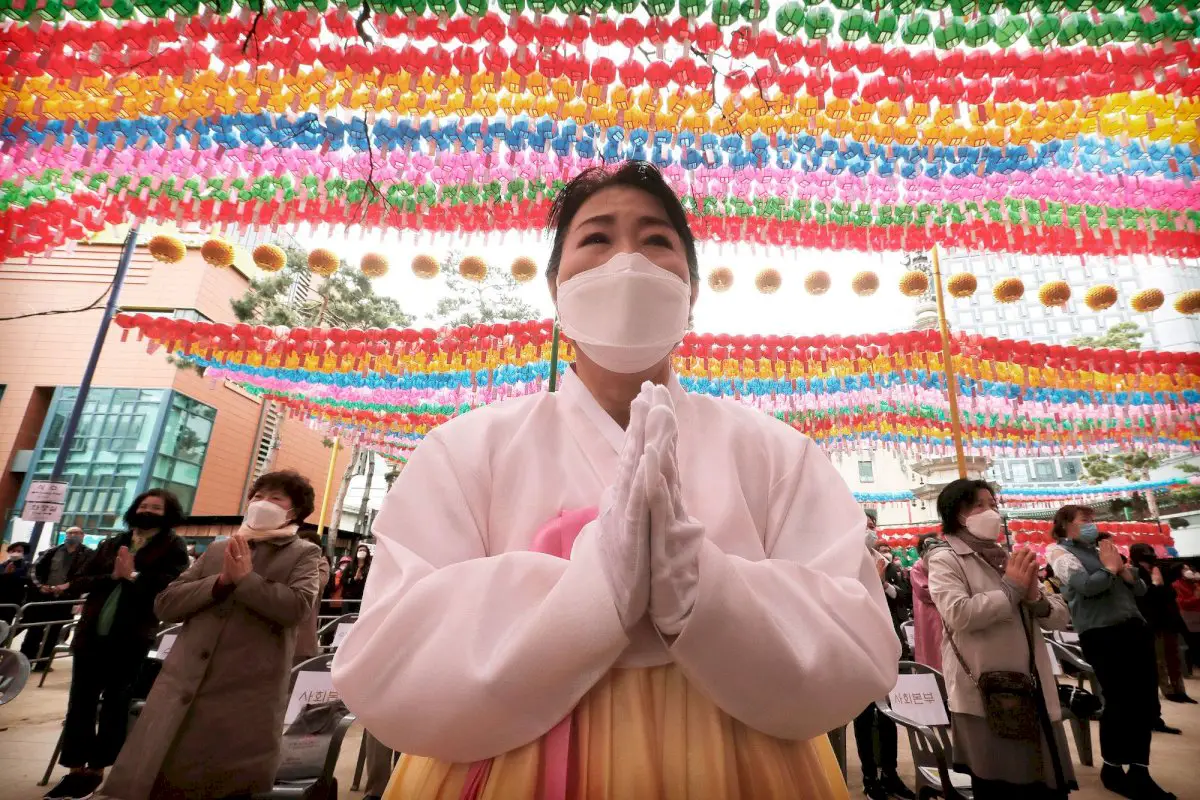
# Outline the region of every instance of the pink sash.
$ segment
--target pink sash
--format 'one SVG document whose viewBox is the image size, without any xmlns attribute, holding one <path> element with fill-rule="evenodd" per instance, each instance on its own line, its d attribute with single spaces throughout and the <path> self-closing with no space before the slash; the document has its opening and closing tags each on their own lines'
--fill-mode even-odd
<svg viewBox="0 0 1200 800">
<path fill-rule="evenodd" d="M 569 768 L 572 715 L 568 715 L 544 735 L 542 741 L 543 752 L 541 789 L 539 800 L 566 800 Z M 588 508 L 571 511 L 563 511 L 539 530 L 531 544 L 530 550 L 569 559 L 573 544 L 582 528 L 598 516 L 598 508 Z M 479 800 L 486 785 L 493 759 L 485 759 L 471 764 L 459 800 Z"/>
</svg>

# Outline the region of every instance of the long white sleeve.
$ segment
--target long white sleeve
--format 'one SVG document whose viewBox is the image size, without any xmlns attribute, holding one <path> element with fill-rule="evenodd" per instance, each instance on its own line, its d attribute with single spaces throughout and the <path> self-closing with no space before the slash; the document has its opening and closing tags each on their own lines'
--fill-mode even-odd
<svg viewBox="0 0 1200 800">
<path fill-rule="evenodd" d="M 697 601 L 685 626 L 669 650 L 686 674 L 725 712 L 760 732 L 788 739 L 807 739 L 844 725 L 870 703 L 884 696 L 896 684 L 900 645 L 891 622 L 873 558 L 864 546 L 866 519 L 839 474 L 811 441 L 804 439 L 793 468 L 770 488 L 766 524 L 766 560 L 753 561 L 723 552 L 713 540 L 722 541 L 722 532 L 710 530 L 700 556 Z"/>
<path fill-rule="evenodd" d="M 435 431 L 422 443 L 388 495 L 373 528 L 379 542 L 359 618 L 338 651 L 333 668 L 334 682 L 347 704 L 374 736 L 397 751 L 464 763 L 497 755 L 535 740 L 569 714 L 583 695 L 608 671 L 628 643 L 602 570 L 591 526 L 582 531 L 569 561 L 545 554 L 517 551 L 488 556 L 485 543 L 486 487 L 464 485 L 448 449 Z"/>
</svg>

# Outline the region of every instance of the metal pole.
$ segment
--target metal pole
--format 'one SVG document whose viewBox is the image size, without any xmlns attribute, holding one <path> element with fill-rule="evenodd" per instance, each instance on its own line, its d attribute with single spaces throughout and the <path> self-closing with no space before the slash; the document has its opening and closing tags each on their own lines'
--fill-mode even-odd
<svg viewBox="0 0 1200 800">
<path fill-rule="evenodd" d="M 317 535 L 320 539 L 325 531 L 326 515 L 329 505 L 329 499 L 332 488 L 340 446 L 340 436 L 336 436 L 334 440 L 319 516 Z M 326 545 L 326 551 L 331 557 L 334 553 L 337 532 L 333 531 Z"/>
<path fill-rule="evenodd" d="M 953 367 L 948 321 L 946 317 L 938 249 L 935 244 L 932 249 L 932 259 L 938 317 L 941 337 L 945 375 L 947 382 L 947 390 L 951 420 L 951 431 L 954 444 L 958 470 L 960 478 L 967 478 L 967 472 L 958 405 L 956 376 Z"/>
<path fill-rule="evenodd" d="M 66 424 L 49 480 L 54 481 L 60 480 L 65 467 L 96 369 L 111 322 L 117 308 L 119 296 L 137 243 L 138 224 L 134 224 L 127 235 L 98 330 L 72 410 Z M 30 552 L 35 555 L 45 522 L 36 521 L 32 530 L 29 543 Z"/>
<path fill-rule="evenodd" d="M 560 329 L 557 321 L 555 321 L 552 334 L 552 347 L 550 367 L 549 386 L 549 392 L 553 393 L 557 390 L 560 341 Z"/>
</svg>

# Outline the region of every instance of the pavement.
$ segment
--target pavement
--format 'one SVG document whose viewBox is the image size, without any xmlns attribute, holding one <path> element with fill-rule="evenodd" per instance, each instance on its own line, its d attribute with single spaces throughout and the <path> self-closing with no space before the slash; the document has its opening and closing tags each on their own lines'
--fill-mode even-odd
<svg viewBox="0 0 1200 800">
<path fill-rule="evenodd" d="M 14 701 L 0 707 L 0 800 L 39 800 L 46 789 L 36 786 L 48 763 L 59 735 L 66 706 L 71 670 L 70 658 L 57 661 L 41 688 L 34 679 Z M 1183 729 L 1183 736 L 1154 734 L 1152 757 L 1152 771 L 1159 783 L 1176 794 L 1180 800 L 1200 800 L 1200 706 L 1163 702 L 1163 715 L 1169 724 Z M 355 725 L 345 740 L 337 770 L 341 798 L 360 798 L 362 793 L 349 791 L 363 730 Z M 1098 767 L 1091 768 L 1080 765 L 1076 756 L 1075 767 L 1081 790 L 1072 795 L 1072 800 L 1113 800 L 1116 796 L 1101 788 Z M 848 743 L 848 782 L 852 799 L 862 797 L 861 774 L 851 731 Z M 913 770 L 907 738 L 900 732 L 900 774 L 911 786 Z M 1190 695 L 1200 700 L 1199 679 L 1187 681 Z M 1099 765 L 1098 726 L 1093 725 L 1093 745 Z M 51 786 L 63 773 L 62 768 L 55 766 Z"/>
</svg>

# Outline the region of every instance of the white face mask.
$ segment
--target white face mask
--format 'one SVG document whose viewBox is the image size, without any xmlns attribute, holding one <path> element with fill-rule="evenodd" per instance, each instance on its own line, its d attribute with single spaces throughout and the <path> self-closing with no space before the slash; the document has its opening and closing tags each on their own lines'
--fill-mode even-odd
<svg viewBox="0 0 1200 800">
<path fill-rule="evenodd" d="M 619 253 L 602 266 L 578 274 L 559 284 L 557 306 L 561 328 L 591 360 L 601 367 L 615 373 L 630 374 L 646 371 L 663 360 L 683 338 L 687 330 L 690 313 L 691 287 L 677 275 L 661 268 L 639 253 Z"/>
<path fill-rule="evenodd" d="M 981 540 L 994 542 L 998 539 L 1002 526 L 1002 518 L 998 511 L 990 509 L 969 517 L 964 522 L 964 526 L 971 535 Z"/>
<path fill-rule="evenodd" d="M 287 522 L 287 512 L 274 503 L 268 500 L 260 500 L 249 503 L 243 521 L 247 527 L 259 531 L 277 530 Z"/>
</svg>

